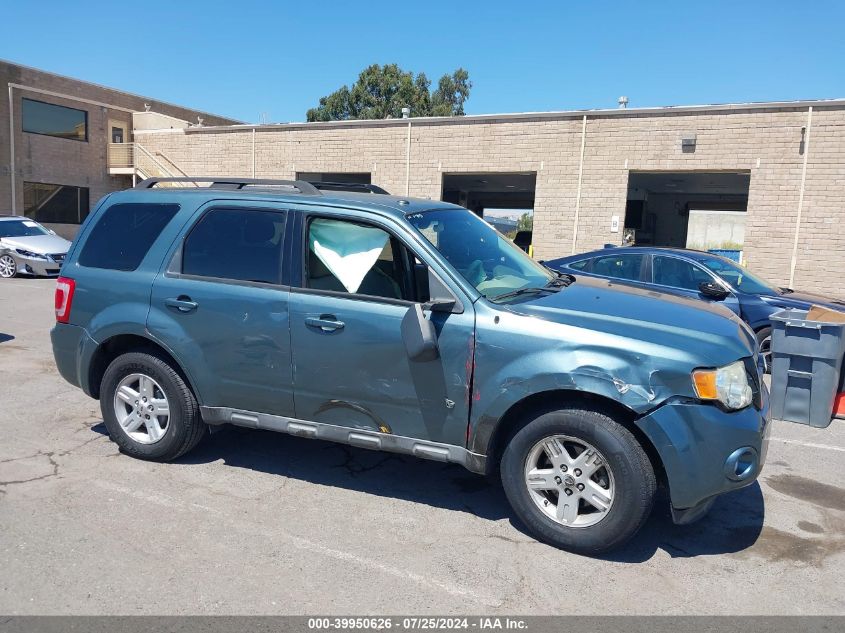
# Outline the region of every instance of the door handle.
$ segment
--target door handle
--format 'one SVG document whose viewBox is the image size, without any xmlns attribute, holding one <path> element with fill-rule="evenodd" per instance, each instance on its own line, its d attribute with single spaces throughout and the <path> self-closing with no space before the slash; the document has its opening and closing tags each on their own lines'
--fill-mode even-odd
<svg viewBox="0 0 845 633">
<path fill-rule="evenodd" d="M 317 316 L 307 316 L 305 319 L 305 324 L 310 327 L 319 329 L 324 332 L 330 332 L 343 329 L 345 325 L 344 322 L 340 321 L 333 315 L 324 314 Z"/>
<path fill-rule="evenodd" d="M 176 298 L 169 298 L 164 301 L 165 305 L 169 307 L 174 308 L 181 312 L 186 313 L 194 311 L 198 308 L 198 304 L 185 295 L 181 295 Z"/>
</svg>

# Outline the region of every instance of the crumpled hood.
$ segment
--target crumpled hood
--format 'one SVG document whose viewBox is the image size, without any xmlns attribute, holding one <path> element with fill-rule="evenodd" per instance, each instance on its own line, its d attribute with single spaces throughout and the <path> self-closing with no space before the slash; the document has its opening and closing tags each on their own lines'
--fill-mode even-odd
<svg viewBox="0 0 845 633">
<path fill-rule="evenodd" d="M 621 283 L 579 275 L 573 284 L 553 294 L 528 295 L 526 300 L 502 307 L 517 314 L 536 317 L 548 322 L 594 331 L 602 338 L 608 335 L 629 339 L 628 350 L 643 349 L 643 356 L 653 354 L 655 350 L 677 350 L 699 366 L 721 366 L 752 355 L 756 352 L 756 340 L 748 328 L 733 312 L 717 304 L 653 291 Z"/>
<path fill-rule="evenodd" d="M 48 254 L 67 253 L 72 243 L 56 235 L 39 235 L 37 236 L 13 237 L 7 237 L 0 239 L 0 244 L 7 247 L 14 248 L 19 248 L 42 254 Z"/>
</svg>

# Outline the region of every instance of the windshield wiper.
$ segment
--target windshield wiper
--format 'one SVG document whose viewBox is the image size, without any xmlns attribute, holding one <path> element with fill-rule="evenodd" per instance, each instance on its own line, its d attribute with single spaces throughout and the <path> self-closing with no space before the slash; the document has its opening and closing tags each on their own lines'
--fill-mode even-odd
<svg viewBox="0 0 845 633">
<path fill-rule="evenodd" d="M 497 301 L 514 297 L 524 294 L 535 292 L 546 293 L 551 293 L 559 291 L 559 287 L 547 286 L 540 287 L 538 286 L 528 286 L 530 287 L 525 287 L 512 291 L 490 297 L 490 301 Z"/>
</svg>

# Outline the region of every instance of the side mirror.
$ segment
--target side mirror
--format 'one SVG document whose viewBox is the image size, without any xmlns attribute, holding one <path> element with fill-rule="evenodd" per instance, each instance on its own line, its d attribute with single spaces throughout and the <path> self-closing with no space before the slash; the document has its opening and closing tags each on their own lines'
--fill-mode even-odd
<svg viewBox="0 0 845 633">
<path fill-rule="evenodd" d="M 699 286 L 699 291 L 704 296 L 719 301 L 723 300 L 731 294 L 721 286 L 714 282 L 702 282 Z"/>
<path fill-rule="evenodd" d="M 426 362 L 438 358 L 439 354 L 435 327 L 431 321 L 425 318 L 422 305 L 417 303 L 410 307 L 402 320 L 400 330 L 410 360 L 417 362 Z"/>
</svg>

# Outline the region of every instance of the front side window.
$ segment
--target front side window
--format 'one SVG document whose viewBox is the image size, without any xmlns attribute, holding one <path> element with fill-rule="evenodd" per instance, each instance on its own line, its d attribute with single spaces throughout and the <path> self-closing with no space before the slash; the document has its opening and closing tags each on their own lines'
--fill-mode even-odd
<svg viewBox="0 0 845 633">
<path fill-rule="evenodd" d="M 712 277 L 696 265 L 675 257 L 657 255 L 653 260 L 653 278 L 655 284 L 690 290 L 698 291 L 701 283 L 713 281 Z"/>
<path fill-rule="evenodd" d="M 88 141 L 87 126 L 87 111 L 61 106 L 31 99 L 22 98 L 22 130 L 26 132 L 82 141 Z"/>
<path fill-rule="evenodd" d="M 148 204 L 126 203 L 112 205 L 101 214 L 85 243 L 78 260 L 80 265 L 88 267 L 124 271 L 132 271 L 138 267 L 151 246 L 178 211 L 179 204 Z"/>
<path fill-rule="evenodd" d="M 208 211 L 191 230 L 184 242 L 182 256 L 182 273 L 188 275 L 253 282 L 281 284 L 282 256 L 282 242 L 284 231 L 285 213 L 281 212 L 249 209 L 221 209 Z"/>
<path fill-rule="evenodd" d="M 0 238 L 19 237 L 29 237 L 50 234 L 47 230 L 36 222 L 29 220 L 9 220 L 0 222 Z"/>
<path fill-rule="evenodd" d="M 625 280 L 640 281 L 644 255 L 624 254 L 598 257 L 593 260 L 591 273 L 615 279 Z"/>
<path fill-rule="evenodd" d="M 554 277 L 553 273 L 534 261 L 518 247 L 473 213 L 456 209 L 441 209 L 412 214 L 407 217 L 409 221 L 449 262 L 457 271 L 485 297 L 492 298 L 524 288 L 546 286 Z"/>
<path fill-rule="evenodd" d="M 727 260 L 719 258 L 708 258 L 700 260 L 701 263 L 737 290 L 744 293 L 759 295 L 777 294 L 773 285 L 753 275 L 743 268 L 736 264 Z"/>
<path fill-rule="evenodd" d="M 306 273 L 306 286 L 310 288 L 393 299 L 412 300 L 412 291 L 409 282 L 410 259 L 408 250 L 397 239 L 378 227 L 351 221 L 315 217 L 309 224 L 308 231 Z"/>
<path fill-rule="evenodd" d="M 48 223 L 80 224 L 87 216 L 89 212 L 89 189 L 84 187 L 32 182 L 24 182 L 24 215 L 35 220 Z"/>
</svg>

